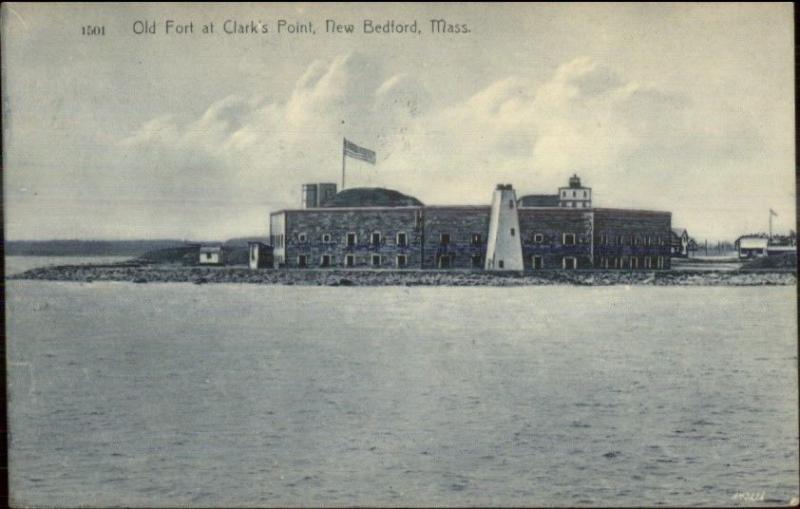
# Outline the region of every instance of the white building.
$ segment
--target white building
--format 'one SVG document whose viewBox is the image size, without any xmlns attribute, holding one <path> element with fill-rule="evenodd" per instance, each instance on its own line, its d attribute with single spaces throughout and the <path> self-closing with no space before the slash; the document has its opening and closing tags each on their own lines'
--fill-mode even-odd
<svg viewBox="0 0 800 509">
<path fill-rule="evenodd" d="M 249 259 L 248 265 L 251 269 L 268 268 L 273 268 L 273 251 L 271 246 L 261 242 L 252 241 L 248 243 Z"/>
<path fill-rule="evenodd" d="M 671 249 L 670 254 L 674 257 L 689 257 L 689 250 L 690 238 L 687 230 L 683 228 L 671 228 Z"/>
<path fill-rule="evenodd" d="M 206 246 L 200 248 L 199 255 L 199 263 L 202 265 L 222 265 L 224 262 L 223 251 L 221 246 Z"/>
<path fill-rule="evenodd" d="M 494 192 L 490 215 L 488 243 L 485 264 L 485 270 L 511 270 L 520 271 L 524 269 L 518 216 L 517 211 L 517 201 L 515 192 L 510 184 L 505 185 L 499 184 Z"/>
<path fill-rule="evenodd" d="M 569 180 L 569 187 L 560 187 L 558 196 L 559 200 L 559 206 L 573 208 L 592 208 L 592 203 L 591 188 L 581 186 L 581 180 L 575 173 Z"/>
<path fill-rule="evenodd" d="M 765 236 L 744 236 L 737 239 L 736 244 L 740 259 L 741 258 L 748 258 L 762 256 L 766 256 L 768 252 L 769 239 Z"/>
</svg>

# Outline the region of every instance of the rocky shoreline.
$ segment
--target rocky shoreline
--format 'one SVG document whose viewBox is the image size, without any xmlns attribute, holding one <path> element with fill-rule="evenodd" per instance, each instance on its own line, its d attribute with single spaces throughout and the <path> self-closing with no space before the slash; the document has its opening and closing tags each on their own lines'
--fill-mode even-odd
<svg viewBox="0 0 800 509">
<path fill-rule="evenodd" d="M 331 286 L 504 286 L 559 285 L 595 286 L 626 285 L 687 286 L 740 286 L 795 285 L 797 281 L 795 270 L 741 271 L 573 271 L 550 271 L 497 273 L 478 271 L 366 270 L 313 269 L 299 270 L 251 270 L 246 267 L 200 267 L 169 265 L 116 264 L 112 265 L 68 265 L 37 268 L 7 278 L 10 279 L 88 282 L 101 281 L 113 281 L 141 283 L 176 282 L 201 284 L 210 283 L 239 283 L 281 285 Z"/>
</svg>

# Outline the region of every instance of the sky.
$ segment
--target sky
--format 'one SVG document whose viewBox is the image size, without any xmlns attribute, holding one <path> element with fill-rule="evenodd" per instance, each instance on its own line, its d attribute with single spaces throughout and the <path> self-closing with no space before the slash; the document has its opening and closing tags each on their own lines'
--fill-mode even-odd
<svg viewBox="0 0 800 509">
<path fill-rule="evenodd" d="M 575 172 L 593 190 L 594 206 L 671 211 L 673 226 L 685 227 L 699 241 L 733 240 L 741 234 L 767 230 L 769 208 L 776 210 L 775 232 L 788 232 L 795 224 L 793 28 L 792 4 L 224 4 L 2 4 L 2 76 L 4 228 L 7 239 L 125 239 L 158 238 L 217 239 L 267 234 L 269 211 L 299 207 L 302 183 L 341 181 L 343 136 L 378 153 L 376 166 L 352 159 L 347 162 L 347 187 L 388 187 L 415 196 L 427 204 L 489 204 L 496 183 L 512 183 L 518 194 L 553 193 Z M 361 34 L 364 20 L 418 24 L 419 33 Z M 226 19 L 267 28 L 268 34 L 226 34 L 221 30 Z M 278 20 L 311 24 L 317 33 L 276 33 Z M 468 27 L 469 33 L 431 33 L 431 18 Z M 325 33 L 327 19 L 354 25 L 356 34 Z M 163 33 L 167 20 L 193 25 L 193 34 Z M 156 34 L 134 34 L 135 22 L 156 22 Z M 81 35 L 84 25 L 104 26 L 103 36 Z M 213 35 L 200 32 L 210 21 L 216 26 Z"/>
</svg>

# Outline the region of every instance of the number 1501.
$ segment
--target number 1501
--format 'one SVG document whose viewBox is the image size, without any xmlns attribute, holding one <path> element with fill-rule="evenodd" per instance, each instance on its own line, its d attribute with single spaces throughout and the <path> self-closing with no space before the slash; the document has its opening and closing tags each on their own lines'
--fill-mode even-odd
<svg viewBox="0 0 800 509">
<path fill-rule="evenodd" d="M 81 27 L 82 35 L 87 36 L 105 36 L 105 27 L 96 25 L 87 25 Z"/>
</svg>

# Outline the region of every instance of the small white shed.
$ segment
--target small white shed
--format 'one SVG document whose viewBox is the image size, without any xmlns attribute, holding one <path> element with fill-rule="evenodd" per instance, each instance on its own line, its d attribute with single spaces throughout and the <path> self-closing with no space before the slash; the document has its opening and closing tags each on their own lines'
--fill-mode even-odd
<svg viewBox="0 0 800 509">
<path fill-rule="evenodd" d="M 739 238 L 736 242 L 740 258 L 747 258 L 767 255 L 768 243 L 769 242 L 768 238 L 759 236 L 744 236 Z"/>
<path fill-rule="evenodd" d="M 222 265 L 224 262 L 223 251 L 221 246 L 205 246 L 200 248 L 199 257 L 199 263 L 202 265 Z"/>
<path fill-rule="evenodd" d="M 273 268 L 273 247 L 261 242 L 252 241 L 248 243 L 249 247 L 249 266 L 252 269 L 267 268 Z"/>
</svg>

